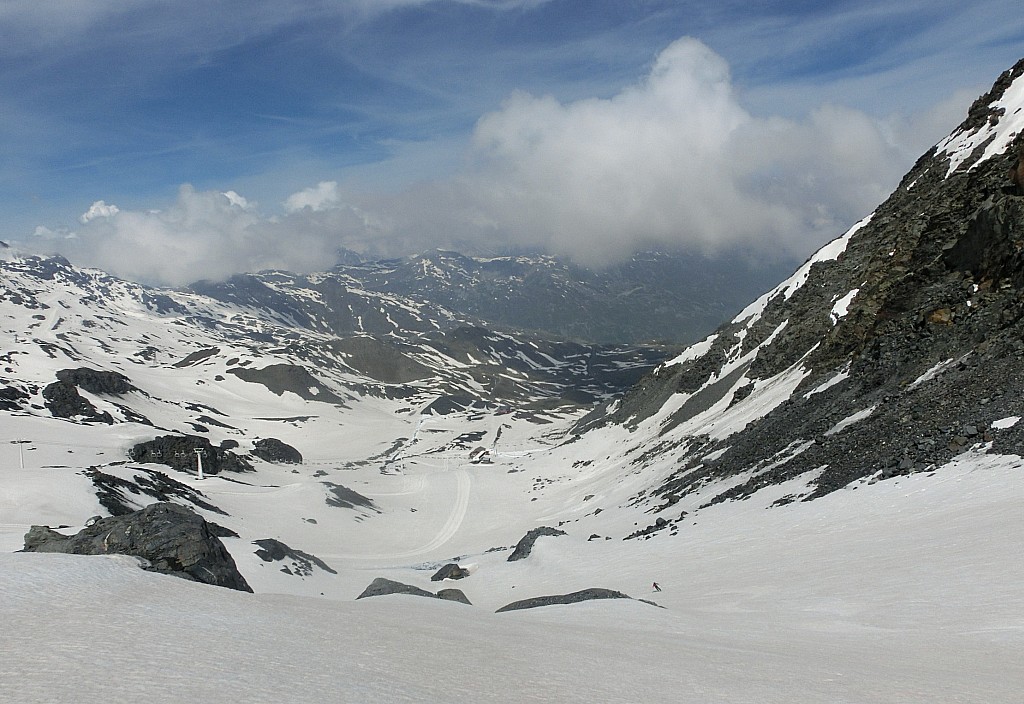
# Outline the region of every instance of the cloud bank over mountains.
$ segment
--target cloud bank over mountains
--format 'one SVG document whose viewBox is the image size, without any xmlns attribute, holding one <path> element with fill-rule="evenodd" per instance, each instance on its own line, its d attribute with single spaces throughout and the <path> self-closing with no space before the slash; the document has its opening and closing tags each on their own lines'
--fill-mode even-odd
<svg viewBox="0 0 1024 704">
<path fill-rule="evenodd" d="M 250 203 L 237 193 L 200 192 L 185 184 L 172 205 L 149 211 L 131 211 L 99 200 L 88 209 L 73 233 L 37 228 L 37 245 L 122 276 L 154 283 L 180 285 L 202 278 L 219 279 L 241 271 L 276 268 L 305 272 L 329 267 L 339 247 L 384 254 L 400 254 L 440 246 L 487 253 L 539 248 L 599 267 L 649 247 L 683 247 L 708 254 L 801 258 L 874 209 L 918 155 L 958 123 L 972 96 L 960 95 L 916 118 L 880 120 L 841 105 L 823 105 L 802 119 L 754 116 L 744 108 L 726 61 L 699 40 L 684 36 L 657 55 L 647 75 L 611 96 L 562 102 L 550 96 L 513 92 L 499 109 L 479 118 L 457 172 L 391 192 L 369 192 L 341 174 L 290 195 L 281 205 Z"/>
</svg>

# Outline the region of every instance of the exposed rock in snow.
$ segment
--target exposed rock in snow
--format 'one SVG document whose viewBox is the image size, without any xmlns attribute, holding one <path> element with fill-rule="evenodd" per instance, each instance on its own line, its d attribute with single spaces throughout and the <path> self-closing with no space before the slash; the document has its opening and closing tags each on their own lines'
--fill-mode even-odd
<svg viewBox="0 0 1024 704">
<path fill-rule="evenodd" d="M 145 569 L 217 586 L 246 591 L 253 591 L 237 569 L 234 561 L 219 539 L 212 534 L 205 520 L 187 508 L 172 503 L 157 503 L 130 514 L 99 519 L 72 536 L 65 536 L 44 526 L 33 526 L 25 538 L 25 552 L 57 552 L 85 555 L 123 554 L 139 557 L 148 562 Z"/>
<path fill-rule="evenodd" d="M 513 602 L 497 609 L 496 613 L 518 610 L 535 608 L 552 605 L 559 605 L 572 604 L 590 600 L 611 599 L 632 599 L 627 594 L 617 591 L 599 588 L 589 588 L 584 590 L 562 595 L 540 596 Z"/>
<path fill-rule="evenodd" d="M 543 536 L 558 536 L 567 535 L 564 531 L 551 527 L 543 526 L 531 530 L 517 543 L 512 553 L 508 556 L 507 561 L 511 562 L 524 559 L 530 555 L 537 539 Z"/>
<path fill-rule="evenodd" d="M 302 454 L 297 449 L 278 439 L 274 438 L 263 438 L 255 442 L 252 452 L 253 455 L 268 462 L 274 462 L 284 464 L 301 464 L 303 460 Z"/>
</svg>

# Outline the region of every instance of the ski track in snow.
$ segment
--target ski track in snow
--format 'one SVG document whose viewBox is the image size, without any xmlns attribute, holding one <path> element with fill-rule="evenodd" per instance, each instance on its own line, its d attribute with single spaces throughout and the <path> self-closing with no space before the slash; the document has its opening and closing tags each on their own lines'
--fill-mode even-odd
<svg viewBox="0 0 1024 704">
<path fill-rule="evenodd" d="M 403 560 L 431 553 L 445 545 L 456 535 L 466 516 L 471 497 L 472 479 L 468 471 L 460 469 L 434 474 L 431 478 L 443 477 L 447 481 L 450 477 L 454 482 L 454 498 L 444 523 L 433 538 L 428 542 L 417 548 L 393 552 L 365 553 L 337 553 L 320 556 L 327 559 L 372 560 L 376 561 L 395 560 Z M 391 494 L 373 493 L 366 494 L 376 496 L 399 496 L 417 493 L 417 491 L 403 491 Z M 421 490 L 427 483 L 426 477 L 421 477 L 417 483 Z"/>
</svg>

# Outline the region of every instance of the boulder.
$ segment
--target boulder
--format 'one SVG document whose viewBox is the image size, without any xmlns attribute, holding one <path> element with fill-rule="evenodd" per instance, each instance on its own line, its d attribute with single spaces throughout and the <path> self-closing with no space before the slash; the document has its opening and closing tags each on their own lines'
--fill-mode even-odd
<svg viewBox="0 0 1024 704">
<path fill-rule="evenodd" d="M 268 462 L 286 464 L 300 464 L 304 461 L 301 454 L 298 450 L 278 439 L 272 438 L 265 438 L 256 441 L 251 454 Z"/>
<path fill-rule="evenodd" d="M 461 579 L 469 576 L 470 572 L 455 563 L 449 563 L 438 570 L 431 578 L 431 582 L 441 581 L 447 579 Z"/>
<path fill-rule="evenodd" d="M 376 578 L 371 583 L 356 599 L 393 594 L 405 594 L 457 602 L 471 605 L 470 601 L 460 589 L 442 589 L 436 595 L 424 589 L 384 578 Z"/>
<path fill-rule="evenodd" d="M 453 601 L 469 605 L 472 605 L 470 601 L 461 590 L 452 588 L 439 590 L 435 596 L 439 599 Z"/>
<path fill-rule="evenodd" d="M 204 583 L 248 592 L 252 591 L 221 541 L 212 534 L 209 523 L 190 509 L 173 503 L 157 503 L 130 514 L 97 519 L 74 536 L 65 536 L 44 526 L 33 526 L 25 537 L 25 552 L 51 552 L 86 555 L 123 554 L 142 558 L 150 564 L 145 569 Z"/>
<path fill-rule="evenodd" d="M 563 595 L 541 596 L 518 601 L 509 604 L 498 609 L 496 613 L 508 611 L 526 609 L 558 604 L 571 604 L 589 600 L 610 599 L 632 599 L 627 595 L 621 592 L 599 588 L 591 588 Z"/>
<path fill-rule="evenodd" d="M 515 561 L 523 559 L 529 556 L 537 539 L 542 536 L 556 536 L 567 535 L 564 531 L 551 527 L 543 526 L 529 531 L 517 544 L 512 552 L 507 559 L 507 561 Z"/>
<path fill-rule="evenodd" d="M 432 598 L 436 598 L 435 594 L 414 586 L 405 584 L 384 578 L 378 577 L 372 581 L 370 585 L 356 598 L 358 599 L 391 594 L 407 594 Z"/>
</svg>

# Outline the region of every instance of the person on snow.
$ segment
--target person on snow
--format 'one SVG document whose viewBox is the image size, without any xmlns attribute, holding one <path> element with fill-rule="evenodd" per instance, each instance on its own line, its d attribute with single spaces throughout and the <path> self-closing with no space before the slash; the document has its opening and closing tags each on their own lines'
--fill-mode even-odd
<svg viewBox="0 0 1024 704">
<path fill-rule="evenodd" d="M 652 582 L 652 587 L 653 591 L 657 592 L 661 592 L 662 590 L 658 584 L 657 582 Z"/>
</svg>

